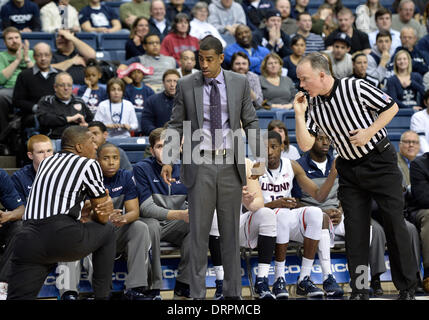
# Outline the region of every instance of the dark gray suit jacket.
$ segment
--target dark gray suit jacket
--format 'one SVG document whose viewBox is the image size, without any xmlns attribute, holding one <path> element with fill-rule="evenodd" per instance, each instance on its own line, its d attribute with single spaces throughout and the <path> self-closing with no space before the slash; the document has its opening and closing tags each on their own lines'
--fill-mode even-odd
<svg viewBox="0 0 429 320">
<path fill-rule="evenodd" d="M 248 81 L 245 76 L 230 71 L 222 70 L 224 73 L 225 83 L 227 94 L 227 102 L 230 127 L 233 132 L 239 132 L 241 125 L 249 139 L 249 128 L 254 132 L 258 139 L 254 139 L 250 138 L 248 142 L 253 155 L 257 155 L 256 150 L 259 150 L 259 136 L 260 133 L 258 119 L 250 97 L 250 89 Z M 183 135 L 183 121 L 190 121 L 191 125 L 191 134 L 195 131 L 203 128 L 203 97 L 204 77 L 200 71 L 182 78 L 178 81 L 175 99 L 171 117 L 168 123 L 168 129 L 173 129 L 179 131 L 181 138 Z M 245 148 L 243 139 L 234 139 L 234 162 L 241 180 L 242 185 L 246 185 L 245 162 Z M 189 188 L 194 184 L 198 170 L 198 165 L 193 162 L 189 164 L 182 164 L 181 169 L 181 179 L 185 186 Z M 192 141 L 190 145 L 191 149 L 184 147 L 183 151 L 184 157 L 197 148 L 199 148 L 200 141 Z M 185 132 L 185 139 L 191 138 Z M 239 153 L 239 148 L 244 151 Z M 168 143 L 167 141 L 164 150 L 165 150 Z"/>
</svg>

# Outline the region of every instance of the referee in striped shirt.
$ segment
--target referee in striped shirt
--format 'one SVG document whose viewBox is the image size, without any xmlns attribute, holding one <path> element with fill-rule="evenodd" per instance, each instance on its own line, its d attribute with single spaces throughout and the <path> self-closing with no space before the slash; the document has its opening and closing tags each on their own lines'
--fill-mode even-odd
<svg viewBox="0 0 429 320">
<path fill-rule="evenodd" d="M 8 300 L 25 299 L 35 299 L 46 277 L 59 261 L 65 262 L 79 260 L 92 252 L 94 269 L 93 280 L 93 288 L 96 299 L 107 299 L 110 292 L 115 252 L 115 238 L 113 224 L 106 224 L 108 217 L 113 211 L 113 204 L 103 184 L 103 177 L 100 165 L 94 160 L 96 156 L 96 147 L 92 133 L 86 127 L 78 126 L 71 126 L 64 131 L 62 137 L 62 151 L 42 161 L 32 186 L 25 210 L 22 230 L 15 239 L 9 277 Z M 90 200 L 97 222 L 93 221 L 85 223 L 79 221 L 86 196 Z"/>
<path fill-rule="evenodd" d="M 344 78 L 340 80 L 334 78 L 330 73 L 327 59 L 319 53 L 313 53 L 304 57 L 297 66 L 297 74 L 302 88 L 308 92 L 307 96 L 301 91 L 296 96 L 294 102 L 297 142 L 303 151 L 309 151 L 314 143 L 317 130 L 322 130 L 331 140 L 339 155 L 336 162 L 339 178 L 339 188 L 338 197 L 344 210 L 345 224 L 346 252 L 351 281 L 352 294 L 350 298 L 359 300 L 368 299 L 368 266 L 371 199 L 375 200 L 382 212 L 384 229 L 386 234 L 393 283 L 400 292 L 398 299 L 413 300 L 416 280 L 410 241 L 402 212 L 404 205 L 401 184 L 402 178 L 397 165 L 397 159 L 395 150 L 388 140 L 385 127 L 398 112 L 398 105 L 382 91 L 362 80 Z"/>
</svg>

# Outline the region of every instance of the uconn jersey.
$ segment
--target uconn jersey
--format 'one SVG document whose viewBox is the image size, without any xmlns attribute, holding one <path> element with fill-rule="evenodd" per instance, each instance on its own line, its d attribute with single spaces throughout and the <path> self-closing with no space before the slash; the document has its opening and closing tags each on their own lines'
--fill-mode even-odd
<svg viewBox="0 0 429 320">
<path fill-rule="evenodd" d="M 267 203 L 283 197 L 290 197 L 293 184 L 294 172 L 291 164 L 291 160 L 286 158 L 281 158 L 279 168 L 275 170 L 266 169 L 264 175 L 259 178 L 264 200 L 264 203 Z"/>
</svg>

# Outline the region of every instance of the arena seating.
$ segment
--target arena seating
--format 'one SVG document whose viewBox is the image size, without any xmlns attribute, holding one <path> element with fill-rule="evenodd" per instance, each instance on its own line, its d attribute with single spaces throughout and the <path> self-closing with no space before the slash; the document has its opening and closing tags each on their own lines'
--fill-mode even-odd
<svg viewBox="0 0 429 320">
<path fill-rule="evenodd" d="M 410 123 L 411 117 L 414 113 L 414 110 L 411 108 L 407 108 L 405 109 L 399 109 L 398 113 L 395 116 L 392 120 L 386 127 L 387 130 L 389 134 L 394 132 L 398 132 L 402 133 L 410 128 Z"/>
</svg>

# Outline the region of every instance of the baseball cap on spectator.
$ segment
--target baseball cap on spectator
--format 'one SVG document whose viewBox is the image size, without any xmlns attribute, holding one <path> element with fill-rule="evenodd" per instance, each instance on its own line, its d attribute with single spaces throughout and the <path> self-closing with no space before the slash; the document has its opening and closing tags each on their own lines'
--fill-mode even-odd
<svg viewBox="0 0 429 320">
<path fill-rule="evenodd" d="M 281 14 L 279 10 L 275 9 L 271 9 L 267 10 L 267 11 L 265 15 L 265 17 L 268 21 L 268 19 L 275 16 L 276 17 L 280 17 L 281 19 Z"/>
<path fill-rule="evenodd" d="M 144 75 L 153 75 L 154 71 L 154 68 L 152 67 L 146 67 L 141 64 L 136 62 L 137 63 L 132 63 L 127 69 L 123 70 L 117 70 L 118 77 L 121 78 L 122 78 L 129 75 L 129 74 L 135 70 L 139 70 L 143 72 Z"/>
<path fill-rule="evenodd" d="M 351 47 L 351 38 L 346 34 L 347 33 L 341 32 L 335 35 L 333 42 L 337 41 L 341 41 L 345 43 L 348 47 Z"/>
</svg>

